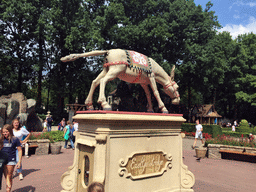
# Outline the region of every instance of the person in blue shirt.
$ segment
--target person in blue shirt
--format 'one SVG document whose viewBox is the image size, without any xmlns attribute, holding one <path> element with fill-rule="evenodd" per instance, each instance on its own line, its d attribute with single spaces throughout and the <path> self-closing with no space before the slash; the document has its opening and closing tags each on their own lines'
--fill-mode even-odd
<svg viewBox="0 0 256 192">
<path fill-rule="evenodd" d="M 4 175 L 6 179 L 6 191 L 9 192 L 10 192 L 12 187 L 12 183 L 13 173 L 15 165 L 17 165 L 17 168 L 20 168 L 21 164 L 22 156 L 22 150 L 20 141 L 18 138 L 14 137 L 13 133 L 12 126 L 8 124 L 6 124 L 1 130 L 1 138 L 3 141 L 3 147 L 1 151 L 8 155 L 8 159 L 7 163 L 4 167 Z M 16 160 L 16 149 L 17 147 L 19 157 L 19 161 L 17 163 Z"/>
<path fill-rule="evenodd" d="M 1 192 L 2 181 L 3 167 L 6 166 L 6 165 L 8 161 L 8 155 L 5 153 L 1 151 L 1 150 L 3 147 L 3 139 L 0 139 L 0 189 Z"/>
</svg>

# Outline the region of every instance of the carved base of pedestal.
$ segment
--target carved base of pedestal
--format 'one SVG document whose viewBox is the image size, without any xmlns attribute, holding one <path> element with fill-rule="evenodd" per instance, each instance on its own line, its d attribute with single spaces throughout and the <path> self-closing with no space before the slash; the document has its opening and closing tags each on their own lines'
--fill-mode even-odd
<svg viewBox="0 0 256 192">
<path fill-rule="evenodd" d="M 69 167 L 69 170 L 63 174 L 61 178 L 62 192 L 74 192 L 87 191 L 87 187 L 94 181 L 102 182 L 106 192 L 128 192 L 132 191 L 145 192 L 194 192 L 192 188 L 195 183 L 195 178 L 192 172 L 189 171 L 187 166 L 183 164 L 182 153 L 182 135 L 180 132 L 181 123 L 185 121 L 181 116 L 161 115 L 161 116 L 133 114 L 117 114 L 108 113 L 104 114 L 79 114 L 74 117 L 79 123 L 79 132 L 76 133 L 76 146 L 73 166 Z"/>
</svg>

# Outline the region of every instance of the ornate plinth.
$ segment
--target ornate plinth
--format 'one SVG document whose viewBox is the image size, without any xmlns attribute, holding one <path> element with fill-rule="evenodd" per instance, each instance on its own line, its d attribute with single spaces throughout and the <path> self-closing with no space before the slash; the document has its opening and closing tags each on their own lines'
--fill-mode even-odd
<svg viewBox="0 0 256 192">
<path fill-rule="evenodd" d="M 63 174 L 61 178 L 62 192 L 68 192 L 72 191 L 77 192 L 86 191 L 89 184 L 95 180 L 104 184 L 106 192 L 129 192 L 133 191 L 140 192 L 164 192 L 193 191 L 192 187 L 195 182 L 195 177 L 183 163 L 182 156 L 182 140 L 180 127 L 185 120 L 182 115 L 172 114 L 133 113 L 125 112 L 86 111 L 77 113 L 73 118 L 79 122 L 79 132 L 75 133 L 76 138 L 74 160 L 73 164 L 66 173 Z"/>
</svg>

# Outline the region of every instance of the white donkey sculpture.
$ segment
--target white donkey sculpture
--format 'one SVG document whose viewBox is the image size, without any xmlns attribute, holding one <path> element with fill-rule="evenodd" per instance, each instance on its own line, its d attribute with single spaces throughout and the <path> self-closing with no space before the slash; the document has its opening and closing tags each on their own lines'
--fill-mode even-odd
<svg viewBox="0 0 256 192">
<path fill-rule="evenodd" d="M 111 49 L 113 50 L 99 51 L 93 51 L 85 53 L 77 54 L 71 54 L 67 56 L 61 58 L 61 61 L 66 62 L 73 61 L 81 57 L 96 56 L 101 55 L 105 55 L 103 70 L 92 82 L 90 90 L 85 103 L 87 105 L 87 109 L 93 110 L 93 106 L 92 104 L 93 98 L 93 94 L 97 86 L 100 85 L 100 91 L 98 101 L 101 105 L 104 110 L 111 110 L 111 106 L 107 103 L 105 95 L 105 87 L 107 82 L 117 78 L 130 83 L 139 83 L 145 91 L 148 103 L 147 110 L 149 112 L 153 112 L 153 109 L 151 99 L 151 95 L 148 87 L 148 83 L 150 85 L 153 91 L 154 95 L 158 102 L 158 105 L 162 112 L 163 113 L 169 113 L 165 106 L 160 97 L 157 87 L 156 82 L 160 83 L 163 87 L 165 91 L 171 98 L 173 104 L 179 104 L 180 100 L 179 94 L 177 90 L 178 86 L 176 82 L 174 82 L 174 74 L 175 66 L 173 66 L 170 76 L 166 73 L 160 65 L 156 63 L 153 59 L 146 56 L 137 52 L 133 51 L 118 49 Z"/>
</svg>

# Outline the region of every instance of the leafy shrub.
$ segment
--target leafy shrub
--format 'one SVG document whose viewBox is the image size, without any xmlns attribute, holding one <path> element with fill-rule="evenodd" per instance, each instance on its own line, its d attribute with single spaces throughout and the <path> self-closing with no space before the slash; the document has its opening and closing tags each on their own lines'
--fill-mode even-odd
<svg viewBox="0 0 256 192">
<path fill-rule="evenodd" d="M 236 139 L 232 137 L 228 136 L 227 136 L 223 134 L 224 135 L 219 136 L 215 138 L 209 139 L 205 141 L 205 145 L 207 148 L 208 144 L 219 144 L 235 146 L 249 147 L 253 147 L 256 148 L 256 144 L 254 140 L 250 140 L 249 138 L 244 138 L 242 134 L 242 137 L 240 139 Z"/>
<path fill-rule="evenodd" d="M 245 132 L 249 133 L 252 132 L 253 129 L 251 129 L 247 120 L 243 119 L 242 119 L 239 125 L 240 126 L 235 129 L 239 132 Z"/>
<path fill-rule="evenodd" d="M 220 126 L 218 125 L 208 125 L 204 124 L 202 125 L 203 127 L 203 133 L 207 133 L 211 135 L 212 135 L 213 138 L 218 136 L 222 134 L 222 130 Z M 195 124 L 193 123 L 183 123 L 181 127 L 182 131 L 185 132 L 195 132 Z"/>
<path fill-rule="evenodd" d="M 203 138 L 206 140 L 213 138 L 211 137 L 213 136 L 207 133 L 203 133 Z M 184 131 L 183 133 L 187 136 L 190 136 L 195 137 L 195 132 L 188 132 Z"/>
<path fill-rule="evenodd" d="M 46 119 L 46 115 L 44 114 L 37 114 L 38 118 L 39 117 L 44 121 Z"/>
<path fill-rule="evenodd" d="M 50 132 L 43 132 L 45 133 L 39 132 L 35 132 L 31 134 L 30 139 L 30 140 L 45 139 L 49 139 L 51 143 L 61 141 L 65 141 L 63 137 L 63 131 L 52 131 Z"/>
<path fill-rule="evenodd" d="M 243 134 L 243 137 L 249 137 L 249 134 L 251 133 L 245 132 L 238 132 L 226 131 L 222 131 L 223 134 L 227 136 L 236 137 L 237 138 L 242 136 Z"/>
</svg>

